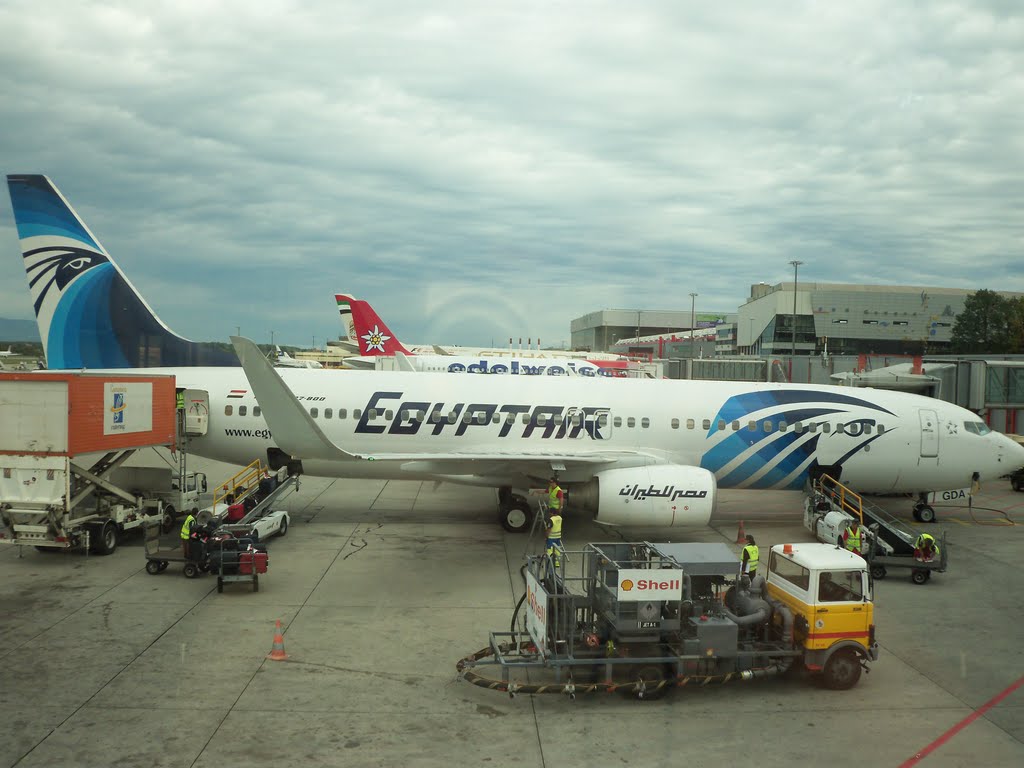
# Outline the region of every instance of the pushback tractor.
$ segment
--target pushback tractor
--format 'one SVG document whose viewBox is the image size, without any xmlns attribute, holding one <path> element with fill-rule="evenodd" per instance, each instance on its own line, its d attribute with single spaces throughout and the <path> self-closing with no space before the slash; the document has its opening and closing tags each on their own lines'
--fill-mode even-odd
<svg viewBox="0 0 1024 768">
<path fill-rule="evenodd" d="M 559 569 L 548 556 L 529 556 L 523 570 L 526 590 L 508 632 L 492 631 L 487 647 L 459 661 L 457 668 L 464 679 L 478 686 L 510 693 L 564 693 L 573 698 L 579 693 L 621 691 L 645 700 L 659 697 L 672 688 L 766 677 L 804 668 L 831 689 L 847 689 L 856 685 L 869 663 L 879 657 L 874 625 L 871 578 L 863 558 L 831 545 L 812 543 L 776 545 L 769 553 L 767 574 L 736 578 L 737 556 L 724 544 L 621 542 L 589 544 L 581 551 L 564 553 Z"/>
</svg>

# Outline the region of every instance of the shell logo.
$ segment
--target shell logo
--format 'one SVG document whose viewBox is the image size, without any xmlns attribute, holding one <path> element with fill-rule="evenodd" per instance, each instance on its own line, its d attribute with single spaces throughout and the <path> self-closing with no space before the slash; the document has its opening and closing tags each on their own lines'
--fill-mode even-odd
<svg viewBox="0 0 1024 768">
<path fill-rule="evenodd" d="M 627 592 L 632 590 L 634 586 L 634 582 L 629 579 L 624 579 L 620 585 L 622 590 Z"/>
</svg>

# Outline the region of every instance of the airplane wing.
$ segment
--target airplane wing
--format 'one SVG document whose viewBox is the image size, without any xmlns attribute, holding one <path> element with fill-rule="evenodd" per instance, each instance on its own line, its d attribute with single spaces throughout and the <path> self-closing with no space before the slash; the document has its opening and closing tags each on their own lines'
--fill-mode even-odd
<svg viewBox="0 0 1024 768">
<path fill-rule="evenodd" d="M 451 352 L 438 345 L 433 345 L 433 349 L 435 354 L 445 356 L 450 356 Z"/>
<path fill-rule="evenodd" d="M 388 453 L 358 454 L 345 451 L 330 440 L 290 390 L 273 366 L 249 339 L 232 335 L 231 340 L 256 399 L 279 448 L 297 459 L 340 461 L 359 460 L 397 462 L 407 471 L 457 475 L 486 475 L 514 468 L 522 472 L 531 468 L 542 474 L 554 467 L 609 465 L 624 459 L 641 460 L 645 463 L 661 463 L 659 457 L 635 451 L 554 452 L 549 450 L 519 451 L 513 452 L 497 450 L 433 453 Z"/>
<path fill-rule="evenodd" d="M 410 372 L 415 372 L 416 369 L 408 359 L 406 355 L 400 352 L 395 352 L 394 355 L 398 370 Z"/>
</svg>

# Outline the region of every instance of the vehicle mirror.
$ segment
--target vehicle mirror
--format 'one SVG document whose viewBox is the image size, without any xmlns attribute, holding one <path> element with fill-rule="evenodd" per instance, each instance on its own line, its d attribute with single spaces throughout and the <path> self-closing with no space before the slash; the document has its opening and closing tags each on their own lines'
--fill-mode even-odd
<svg viewBox="0 0 1024 768">
<path fill-rule="evenodd" d="M 201 492 L 206 493 L 208 489 L 207 486 L 207 481 L 205 476 L 202 476 L 200 482 Z"/>
</svg>

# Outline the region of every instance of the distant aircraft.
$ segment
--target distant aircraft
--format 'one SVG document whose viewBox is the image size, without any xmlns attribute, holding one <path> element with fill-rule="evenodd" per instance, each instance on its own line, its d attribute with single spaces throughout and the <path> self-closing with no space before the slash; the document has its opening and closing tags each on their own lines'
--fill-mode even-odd
<svg viewBox="0 0 1024 768">
<path fill-rule="evenodd" d="M 617 361 L 624 364 L 628 362 L 627 358 L 617 354 L 535 349 L 513 349 L 511 341 L 508 349 L 469 347 L 432 344 L 404 345 L 378 315 L 369 302 L 358 300 L 348 294 L 335 294 L 343 322 L 350 325 L 349 338 L 359 343 L 360 355 L 366 357 L 391 355 L 398 351 L 408 355 L 430 354 L 443 355 L 459 355 L 471 357 L 483 356 L 489 358 L 513 357 L 526 358 L 546 358 L 555 357 L 587 360 L 591 362 Z"/>
<path fill-rule="evenodd" d="M 313 360 L 300 360 L 292 357 L 278 345 L 275 345 L 275 350 L 276 356 L 274 363 L 277 367 L 319 369 L 323 367 L 321 363 Z"/>
<path fill-rule="evenodd" d="M 631 372 L 628 360 L 600 361 L 565 357 L 559 352 L 542 353 L 531 350 L 531 356 L 517 353 L 498 355 L 481 353 L 474 355 L 422 352 L 414 354 L 395 336 L 367 302 L 345 294 L 335 294 L 339 308 L 344 306 L 363 354 L 345 358 L 344 365 L 351 368 L 373 370 L 398 370 L 422 372 L 467 373 L 509 375 L 578 375 L 586 377 L 622 378 L 634 373 L 640 378 L 644 377 L 639 369 Z M 381 364 L 390 360 L 393 364 L 387 368 Z"/>
<path fill-rule="evenodd" d="M 859 372 L 844 372 L 832 374 L 831 378 L 846 386 L 863 387 L 919 392 L 932 391 L 937 397 L 942 379 L 934 374 L 956 367 L 953 363 L 943 364 L 928 364 L 924 367 L 910 363 L 900 363 L 881 368 Z"/>
<path fill-rule="evenodd" d="M 12 350 L 12 346 L 9 345 L 8 350 L 4 351 L 0 351 L 0 357 L 7 357 L 12 356 L 15 354 Z"/>
<path fill-rule="evenodd" d="M 202 457 L 243 465 L 262 457 L 273 467 L 320 477 L 446 481 L 497 489 L 499 522 L 509 531 L 528 531 L 533 513 L 524 492 L 557 473 L 568 494 L 569 514 L 591 511 L 599 523 L 643 526 L 706 526 L 714 509 L 718 488 L 801 489 L 810 478 L 826 472 L 861 492 L 916 493 L 925 505 L 928 492 L 966 488 L 974 481 L 1002 477 L 1024 466 L 1024 447 L 991 430 L 976 414 L 952 404 L 906 393 L 797 384 L 687 380 L 623 380 L 606 387 L 572 377 L 415 376 L 403 373 L 275 368 L 250 340 L 231 339 L 244 368 L 136 366 L 139 373 L 175 375 L 178 389 L 205 415 L 205 432 L 190 439 L 190 451 Z M 126 303 L 148 310 L 137 320 L 169 338 L 150 340 L 154 348 L 173 350 L 180 340 L 162 325 L 45 176 L 8 176 L 24 265 L 30 276 L 49 274 L 48 264 L 71 266 L 70 273 L 30 282 L 42 339 L 61 339 L 61 354 L 74 355 L 79 367 L 101 369 L 122 350 L 116 315 Z"/>
</svg>

